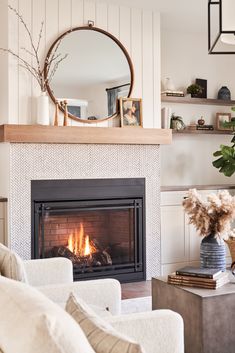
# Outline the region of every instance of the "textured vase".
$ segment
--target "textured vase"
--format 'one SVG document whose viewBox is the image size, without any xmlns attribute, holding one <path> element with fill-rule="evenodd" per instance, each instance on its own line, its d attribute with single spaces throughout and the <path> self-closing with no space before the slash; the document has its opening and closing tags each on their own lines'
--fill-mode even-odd
<svg viewBox="0 0 235 353">
<path fill-rule="evenodd" d="M 42 92 L 40 96 L 38 97 L 37 98 L 37 124 L 44 125 L 48 125 L 50 124 L 49 111 L 49 98 L 46 93 L 47 92 Z"/>
<path fill-rule="evenodd" d="M 218 99 L 225 100 L 231 100 L 231 95 L 230 91 L 226 86 L 222 86 L 218 92 Z"/>
<path fill-rule="evenodd" d="M 204 268 L 214 268 L 222 270 L 226 270 L 226 247 L 224 241 L 217 237 L 216 239 L 213 235 L 209 235 L 202 240 L 200 248 L 200 259 L 201 267 Z"/>
</svg>

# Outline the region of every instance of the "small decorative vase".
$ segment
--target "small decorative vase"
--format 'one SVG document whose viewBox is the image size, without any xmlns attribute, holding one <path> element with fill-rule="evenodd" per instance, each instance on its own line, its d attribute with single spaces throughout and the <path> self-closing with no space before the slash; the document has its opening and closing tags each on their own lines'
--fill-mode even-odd
<svg viewBox="0 0 235 353">
<path fill-rule="evenodd" d="M 218 99 L 225 100 L 231 100 L 231 95 L 230 91 L 226 86 L 222 86 L 218 92 Z"/>
<path fill-rule="evenodd" d="M 226 268 L 226 249 L 225 244 L 223 240 L 213 235 L 207 235 L 209 236 L 204 237 L 201 243 L 200 250 L 200 259 L 201 267 L 204 268 L 212 268 L 219 269 L 224 271 Z"/>
<path fill-rule="evenodd" d="M 170 127 L 171 129 L 179 131 L 179 130 L 183 130 L 185 129 L 185 125 L 182 119 L 183 118 L 177 117 L 172 117 L 170 123 Z"/>
<path fill-rule="evenodd" d="M 38 97 L 37 98 L 37 124 L 44 125 L 48 125 L 50 124 L 49 111 L 49 98 L 46 93 L 47 92 L 42 92 L 40 96 Z"/>
<path fill-rule="evenodd" d="M 203 126 L 205 123 L 205 121 L 202 116 L 198 121 L 198 125 Z"/>
<path fill-rule="evenodd" d="M 173 81 L 172 82 L 171 78 L 166 78 L 164 84 L 164 90 L 169 91 L 174 91 L 175 89 L 175 87 Z"/>
</svg>

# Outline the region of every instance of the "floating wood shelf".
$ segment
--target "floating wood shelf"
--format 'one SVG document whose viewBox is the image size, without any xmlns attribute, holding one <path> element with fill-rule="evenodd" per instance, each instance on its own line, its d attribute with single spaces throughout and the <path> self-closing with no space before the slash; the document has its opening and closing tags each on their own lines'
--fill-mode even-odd
<svg viewBox="0 0 235 353">
<path fill-rule="evenodd" d="M 220 190 L 225 189 L 229 190 L 231 189 L 235 189 L 235 184 L 214 184 L 216 185 L 210 184 L 212 185 L 182 185 L 178 186 L 178 185 L 165 186 L 161 186 L 161 192 L 181 191 L 187 191 L 194 188 L 198 190 Z"/>
<path fill-rule="evenodd" d="M 134 144 L 147 145 L 170 144 L 172 141 L 172 131 L 169 129 L 151 129 L 136 127 L 117 128 L 95 127 L 63 127 L 35 125 L 0 125 L 0 142 L 23 143 L 47 143 L 49 144 L 54 143 L 58 144 L 62 143 L 67 144 L 126 144 L 130 145 Z"/>
<path fill-rule="evenodd" d="M 186 130 L 172 130 L 173 134 L 204 134 L 221 135 L 232 135 L 233 133 L 232 131 L 214 130 L 190 130 L 184 129 Z"/>
<path fill-rule="evenodd" d="M 162 102 L 171 103 L 190 104 L 208 105 L 227 106 L 235 106 L 235 100 L 228 100 L 230 101 L 225 100 L 211 99 L 201 98 L 181 97 L 162 96 L 161 99 Z"/>
</svg>

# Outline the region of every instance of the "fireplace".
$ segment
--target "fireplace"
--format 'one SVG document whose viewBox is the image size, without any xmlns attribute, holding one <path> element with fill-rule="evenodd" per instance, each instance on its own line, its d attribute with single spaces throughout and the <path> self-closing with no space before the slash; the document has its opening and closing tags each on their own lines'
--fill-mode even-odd
<svg viewBox="0 0 235 353">
<path fill-rule="evenodd" d="M 31 246 L 32 258 L 65 257 L 71 260 L 73 264 L 74 280 L 112 277 L 124 282 L 138 281 L 146 279 L 145 242 L 145 179 L 141 178 L 130 179 L 86 179 L 78 180 L 31 180 L 32 237 Z"/>
</svg>

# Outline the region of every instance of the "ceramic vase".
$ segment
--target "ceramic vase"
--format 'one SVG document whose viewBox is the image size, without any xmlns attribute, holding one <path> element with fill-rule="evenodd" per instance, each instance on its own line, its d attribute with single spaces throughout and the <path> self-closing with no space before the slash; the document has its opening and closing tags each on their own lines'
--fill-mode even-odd
<svg viewBox="0 0 235 353">
<path fill-rule="evenodd" d="M 226 86 L 222 86 L 218 92 L 218 99 L 225 100 L 231 100 L 231 95 L 230 91 Z"/>
<path fill-rule="evenodd" d="M 49 98 L 46 93 L 47 92 L 42 92 L 40 96 L 38 97 L 37 98 L 37 124 L 44 125 L 48 125 L 50 124 L 49 111 Z"/>
<path fill-rule="evenodd" d="M 166 78 L 164 84 L 164 90 L 170 91 L 174 91 L 175 89 L 174 83 L 173 82 L 171 78 Z"/>
<path fill-rule="evenodd" d="M 214 268 L 222 270 L 226 270 L 226 247 L 224 241 L 218 237 L 216 237 L 213 235 L 207 235 L 209 236 L 204 237 L 201 243 L 200 250 L 200 259 L 201 267 L 204 268 Z"/>
</svg>

